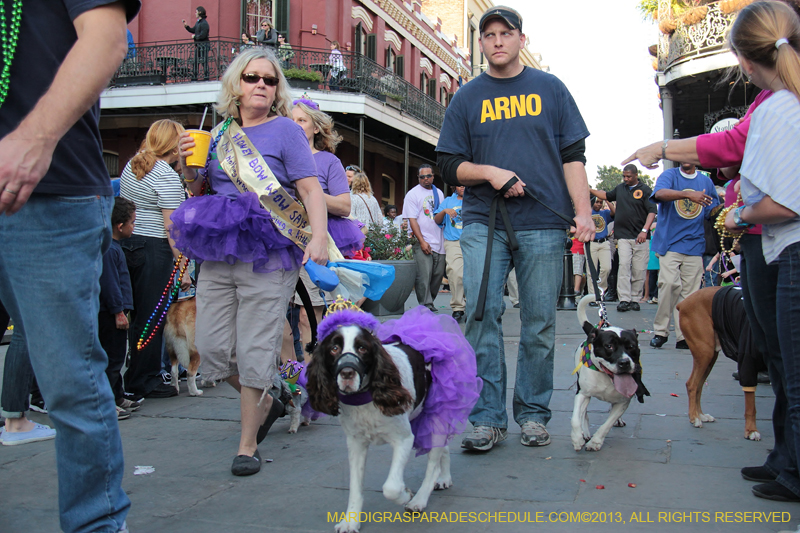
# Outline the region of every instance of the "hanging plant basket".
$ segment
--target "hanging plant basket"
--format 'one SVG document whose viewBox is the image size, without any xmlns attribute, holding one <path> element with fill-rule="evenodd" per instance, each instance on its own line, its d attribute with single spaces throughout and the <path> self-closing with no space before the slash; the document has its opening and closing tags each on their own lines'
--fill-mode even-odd
<svg viewBox="0 0 800 533">
<path fill-rule="evenodd" d="M 659 30 L 666 35 L 671 35 L 677 28 L 677 21 L 673 19 L 665 19 L 659 23 Z"/>
<path fill-rule="evenodd" d="M 698 6 L 687 10 L 681 15 L 680 20 L 681 24 L 688 26 L 696 24 L 702 21 L 706 16 L 708 12 L 708 6 Z"/>
<path fill-rule="evenodd" d="M 722 0 L 719 4 L 719 8 L 722 13 L 728 15 L 739 11 L 745 7 L 757 0 Z"/>
</svg>

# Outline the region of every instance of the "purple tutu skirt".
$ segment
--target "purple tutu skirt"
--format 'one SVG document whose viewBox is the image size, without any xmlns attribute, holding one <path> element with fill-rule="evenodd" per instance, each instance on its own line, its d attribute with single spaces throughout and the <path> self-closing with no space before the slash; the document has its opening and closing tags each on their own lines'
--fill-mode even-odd
<svg viewBox="0 0 800 533">
<path fill-rule="evenodd" d="M 315 410 L 311 406 L 311 402 L 307 401 L 303 406 L 301 411 L 301 415 L 313 421 L 325 416 L 325 414 Z M 300 374 L 296 383 L 304 388 L 307 388 L 307 382 L 308 380 L 306 372 L 306 368 L 305 364 L 300 363 L 302 367 Z"/>
<path fill-rule="evenodd" d="M 427 363 L 431 364 L 432 383 L 424 404 L 424 408 L 418 417 L 410 422 L 415 437 L 414 446 L 419 456 L 436 447 L 445 447 L 453 437 L 464 430 L 469 414 L 478 400 L 483 382 L 477 375 L 476 354 L 462 333 L 456 321 L 449 316 L 435 314 L 422 305 L 404 313 L 400 319 L 387 321 L 377 329 L 377 337 L 384 343 L 399 342 L 408 345 L 421 353 Z"/>
<path fill-rule="evenodd" d="M 357 251 L 363 248 L 365 236 L 354 221 L 347 218 L 329 215 L 328 222 L 328 231 L 337 247 L 345 257 L 351 257 Z"/>
<path fill-rule="evenodd" d="M 275 227 L 268 212 L 261 206 L 255 193 L 248 192 L 239 195 L 233 199 L 221 195 L 199 196 L 184 201 L 171 217 L 173 223 L 170 233 L 178 249 L 190 258 L 199 261 L 223 261 L 232 265 L 237 261 L 253 263 L 253 272 L 268 273 L 281 269 L 296 270 L 302 265 L 303 252 L 299 247 L 280 233 Z"/>
</svg>

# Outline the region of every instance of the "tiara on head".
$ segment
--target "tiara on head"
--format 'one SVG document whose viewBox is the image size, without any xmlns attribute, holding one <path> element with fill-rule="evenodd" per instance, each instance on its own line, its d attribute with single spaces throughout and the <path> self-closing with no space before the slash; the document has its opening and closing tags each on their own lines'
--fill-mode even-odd
<svg viewBox="0 0 800 533">
<path fill-rule="evenodd" d="M 341 295 L 338 295 L 335 301 L 328 308 L 328 313 L 318 326 L 318 339 L 323 340 L 340 327 L 351 325 L 355 325 L 374 332 L 379 327 L 380 323 L 373 315 L 366 313 L 357 306 L 348 300 L 344 300 Z"/>
<path fill-rule="evenodd" d="M 310 99 L 307 93 L 303 93 L 303 94 L 300 98 L 293 101 L 293 105 L 297 105 L 298 103 L 302 103 L 310 108 L 315 110 L 319 110 L 319 104 Z"/>
</svg>

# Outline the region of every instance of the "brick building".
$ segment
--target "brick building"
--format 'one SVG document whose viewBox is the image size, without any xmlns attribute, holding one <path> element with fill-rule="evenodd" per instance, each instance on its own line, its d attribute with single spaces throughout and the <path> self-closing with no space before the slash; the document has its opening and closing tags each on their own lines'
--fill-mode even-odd
<svg viewBox="0 0 800 533">
<path fill-rule="evenodd" d="M 293 46 L 294 56 L 284 64 L 286 74 L 322 77 L 322 81 L 291 79 L 296 97 L 305 92 L 335 118 L 337 131 L 345 137 L 337 152 L 344 165 L 359 164 L 367 171 L 378 199 L 401 206 L 404 193 L 416 184 L 416 166 L 436 162 L 435 150 L 446 104 L 463 80 L 468 79 L 472 71 L 469 49 L 461 47 L 455 33 L 444 34 L 441 19 L 425 11 L 418 0 L 408 3 L 401 0 L 185 0 L 165 2 L 146 0 L 138 17 L 129 26 L 136 43 L 136 57 L 125 61 L 101 100 L 101 127 L 109 172 L 114 176 L 134 154 L 153 120 L 171 117 L 189 127 L 198 127 L 204 108 L 215 100 L 222 72 L 240 48 L 242 32 L 254 35 L 262 20 L 270 20 Z M 195 47 L 180 20 L 194 24 L 194 11 L 199 4 L 206 8 L 211 35 L 206 58 L 195 60 Z M 332 41 L 339 41 L 348 73 L 333 84 L 327 63 Z M 209 129 L 217 120 L 210 109 L 204 127 Z"/>
</svg>

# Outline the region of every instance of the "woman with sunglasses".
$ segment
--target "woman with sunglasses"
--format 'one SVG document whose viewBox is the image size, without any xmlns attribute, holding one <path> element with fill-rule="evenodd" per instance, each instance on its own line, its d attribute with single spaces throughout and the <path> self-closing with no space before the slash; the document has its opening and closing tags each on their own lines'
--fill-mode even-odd
<svg viewBox="0 0 800 533">
<path fill-rule="evenodd" d="M 291 96 L 277 58 L 271 50 L 260 47 L 241 52 L 226 70 L 215 108 L 226 121 L 212 131 L 212 146 L 205 169 L 195 170 L 186 166 L 186 159 L 196 144 L 187 134 L 182 137 L 180 148 L 181 167 L 184 178 L 195 197 L 188 200 L 173 215 L 173 233 L 178 247 L 189 256 L 202 261 L 197 284 L 196 344 L 201 355 L 204 377 L 210 380 L 225 380 L 241 393 L 241 435 L 238 450 L 231 469 L 234 475 L 250 475 L 259 471 L 261 462 L 257 447 L 272 423 L 284 410 L 280 401 L 272 396 L 280 385 L 276 364 L 280 350 L 285 313 L 297 282 L 301 265 L 309 260 L 324 265 L 327 261 L 326 205 L 308 142 L 303 130 L 291 120 Z M 240 192 L 230 176 L 247 176 L 251 171 L 248 164 L 228 166 L 231 158 L 217 156 L 246 142 L 250 144 L 242 153 L 256 158 L 263 174 L 275 174 L 265 179 L 274 187 L 302 200 L 313 235 L 304 252 L 285 232 L 286 222 L 281 211 L 264 208 L 254 192 Z M 208 187 L 216 194 L 200 196 Z"/>
<path fill-rule="evenodd" d="M 267 46 L 271 47 L 274 50 L 277 45 L 277 33 L 269 22 L 265 20 L 261 22 L 260 29 L 256 32 L 255 40 L 258 45 Z"/>
<path fill-rule="evenodd" d="M 347 218 L 351 210 L 351 199 L 344 168 L 334 153 L 342 138 L 333 128 L 333 119 L 319 109 L 319 105 L 304 94 L 302 98 L 293 101 L 292 116 L 294 121 L 303 128 L 316 164 L 318 178 L 322 187 L 328 212 L 328 231 L 338 248 L 345 257 L 351 257 L 363 247 L 364 235 L 355 223 Z M 309 294 L 316 315 L 317 323 L 321 321 L 325 302 L 321 296 L 319 289 L 315 287 L 306 273 L 301 271 L 301 277 Z M 304 307 L 300 312 L 300 329 L 304 347 L 311 339 L 310 325 Z M 303 305 L 298 296 L 295 296 L 295 304 Z"/>
</svg>

